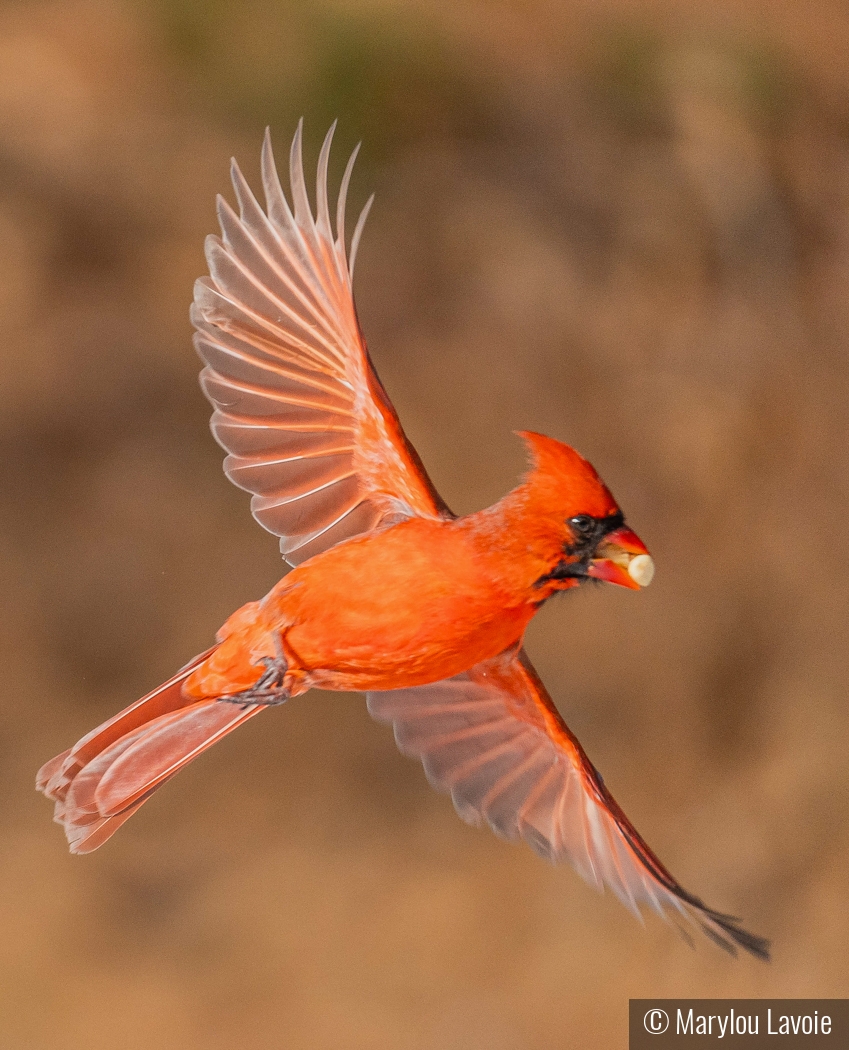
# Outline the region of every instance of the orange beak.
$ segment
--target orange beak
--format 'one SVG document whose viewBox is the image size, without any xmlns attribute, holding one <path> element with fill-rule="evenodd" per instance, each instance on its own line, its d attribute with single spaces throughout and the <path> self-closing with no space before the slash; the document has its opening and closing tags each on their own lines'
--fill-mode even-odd
<svg viewBox="0 0 849 1050">
<path fill-rule="evenodd" d="M 588 576 L 632 589 L 648 586 L 654 576 L 654 563 L 646 547 L 635 533 L 624 526 L 607 535 L 598 548 L 587 570 Z"/>
</svg>

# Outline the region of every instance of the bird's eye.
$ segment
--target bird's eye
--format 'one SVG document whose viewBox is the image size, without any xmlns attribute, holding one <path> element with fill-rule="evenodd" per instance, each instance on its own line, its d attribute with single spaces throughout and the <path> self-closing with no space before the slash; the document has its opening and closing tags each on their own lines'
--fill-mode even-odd
<svg viewBox="0 0 849 1050">
<path fill-rule="evenodd" d="M 587 515 L 579 515 L 569 519 L 568 524 L 575 535 L 579 537 L 586 537 L 592 534 L 595 528 L 595 520 L 591 517 Z"/>
</svg>

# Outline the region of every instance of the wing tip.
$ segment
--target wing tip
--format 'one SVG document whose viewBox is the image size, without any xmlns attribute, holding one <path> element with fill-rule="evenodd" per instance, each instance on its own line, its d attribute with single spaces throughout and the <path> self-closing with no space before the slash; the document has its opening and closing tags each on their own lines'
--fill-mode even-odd
<svg viewBox="0 0 849 1050">
<path fill-rule="evenodd" d="M 673 880 L 673 884 L 666 887 L 683 914 L 697 925 L 711 940 L 730 954 L 736 958 L 739 948 L 766 962 L 771 962 L 771 943 L 769 939 L 752 933 L 741 926 L 739 918 L 711 909 L 700 899 L 690 894 Z"/>
<path fill-rule="evenodd" d="M 729 916 L 703 908 L 703 914 L 715 927 L 719 927 L 722 933 L 702 922 L 700 926 L 709 937 L 735 957 L 737 953 L 737 947 L 741 948 L 753 956 L 765 962 L 771 962 L 771 942 L 766 938 L 752 933 L 743 928 L 735 917 Z"/>
<path fill-rule="evenodd" d="M 375 194 L 373 192 L 368 199 L 359 216 L 352 238 L 350 254 L 349 267 L 348 267 L 351 280 L 353 280 L 354 269 L 360 241 L 365 224 L 375 198 Z"/>
</svg>

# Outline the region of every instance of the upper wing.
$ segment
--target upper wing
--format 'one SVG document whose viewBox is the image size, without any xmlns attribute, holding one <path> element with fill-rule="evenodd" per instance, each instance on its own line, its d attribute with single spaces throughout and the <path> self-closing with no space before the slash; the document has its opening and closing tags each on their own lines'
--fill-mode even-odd
<svg viewBox="0 0 849 1050">
<path fill-rule="evenodd" d="M 732 917 L 715 912 L 680 886 L 651 851 L 611 795 L 578 742 L 563 721 L 524 652 L 508 652 L 453 678 L 426 686 L 368 694 L 368 709 L 376 719 L 393 723 L 397 744 L 404 753 L 420 758 L 432 785 L 450 793 L 460 817 L 475 825 L 485 820 L 496 833 L 509 839 L 523 839 L 539 853 L 552 861 L 568 860 L 588 882 L 600 889 L 607 886 L 640 918 L 639 905 L 647 904 L 667 919 L 683 918 L 699 927 L 724 948 L 736 955 L 735 944 L 762 958 L 768 958 L 768 942 L 743 930 Z"/>
<path fill-rule="evenodd" d="M 211 276 L 197 281 L 191 317 L 196 328 L 195 345 L 205 364 L 200 383 L 215 408 L 210 427 L 228 454 L 223 469 L 235 484 L 253 493 L 252 512 L 261 525 L 280 537 L 281 552 L 293 565 L 352 536 L 367 532 L 393 516 L 450 516 L 421 465 L 373 368 L 358 324 L 351 286 L 354 257 L 371 200 L 363 210 L 353 236 L 350 265 L 346 255 L 344 221 L 345 201 L 356 152 L 350 158 L 342 182 L 336 212 L 336 236 L 332 233 L 327 190 L 327 169 L 333 126 L 324 141 L 318 164 L 315 219 L 311 211 L 304 179 L 300 123 L 291 147 L 290 174 L 294 212 L 289 206 L 276 173 L 268 132 L 262 150 L 262 180 L 267 205 L 264 213 L 234 161 L 231 172 L 240 214 L 220 198 L 217 205 L 223 237 L 208 236 L 205 249 Z"/>
</svg>

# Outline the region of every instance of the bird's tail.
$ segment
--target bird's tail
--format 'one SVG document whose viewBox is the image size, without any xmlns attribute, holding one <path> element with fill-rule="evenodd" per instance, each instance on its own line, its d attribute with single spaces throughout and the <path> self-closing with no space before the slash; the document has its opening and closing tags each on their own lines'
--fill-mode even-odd
<svg viewBox="0 0 849 1050">
<path fill-rule="evenodd" d="M 196 657 L 168 681 L 82 738 L 75 746 L 46 763 L 38 773 L 35 787 L 56 802 L 54 818 L 64 828 L 72 853 L 83 854 L 97 849 L 132 815 L 155 790 L 206 749 L 262 709 L 261 705 L 240 705 L 218 702 L 216 698 L 193 700 L 182 695 L 182 684 L 195 667 L 214 651 L 214 647 Z"/>
</svg>

